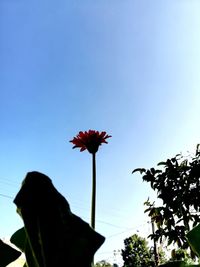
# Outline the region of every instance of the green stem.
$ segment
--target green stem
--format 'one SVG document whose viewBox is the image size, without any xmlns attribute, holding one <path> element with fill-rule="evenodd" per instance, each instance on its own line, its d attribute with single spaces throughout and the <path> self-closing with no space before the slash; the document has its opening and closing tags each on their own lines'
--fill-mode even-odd
<svg viewBox="0 0 200 267">
<path fill-rule="evenodd" d="M 95 214 L 96 198 L 96 160 L 95 155 L 97 154 L 93 153 L 92 156 L 92 196 L 91 213 L 91 226 L 94 230 L 95 228 Z"/>
</svg>

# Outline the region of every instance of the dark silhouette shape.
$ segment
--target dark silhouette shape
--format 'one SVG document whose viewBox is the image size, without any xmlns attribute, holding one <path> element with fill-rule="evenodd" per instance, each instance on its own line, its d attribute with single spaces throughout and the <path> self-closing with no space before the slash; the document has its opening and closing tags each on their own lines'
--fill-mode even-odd
<svg viewBox="0 0 200 267">
<path fill-rule="evenodd" d="M 31 260 L 35 261 L 34 265 L 41 267 L 55 267 L 59 266 L 82 267 L 90 267 L 95 253 L 104 242 L 105 238 L 96 232 L 85 222 L 80 218 L 72 213 L 68 202 L 54 187 L 51 180 L 44 174 L 37 172 L 29 172 L 22 183 L 22 187 L 13 201 L 17 206 L 17 210 L 24 222 L 26 235 L 28 240 L 27 245 L 32 254 Z M 28 265 L 29 263 L 30 255 L 26 257 Z"/>
<path fill-rule="evenodd" d="M 11 262 L 16 260 L 21 254 L 22 253 L 18 251 L 13 248 L 5 243 L 0 239 L 0 267 L 2 267 L 6 266 L 11 263 Z"/>
</svg>

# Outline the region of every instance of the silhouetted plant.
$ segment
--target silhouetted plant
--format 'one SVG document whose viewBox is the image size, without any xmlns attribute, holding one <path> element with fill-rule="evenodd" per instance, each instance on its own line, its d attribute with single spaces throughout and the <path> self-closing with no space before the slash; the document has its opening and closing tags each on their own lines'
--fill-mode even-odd
<svg viewBox="0 0 200 267">
<path fill-rule="evenodd" d="M 96 153 L 98 150 L 100 145 L 104 143 L 107 143 L 106 139 L 110 138 L 111 136 L 106 133 L 105 131 L 101 132 L 93 130 L 89 130 L 84 132 L 80 131 L 79 134 L 70 141 L 74 144 L 73 148 L 80 148 L 80 151 L 88 150 L 88 152 L 92 154 L 92 195 L 91 214 L 91 226 L 94 230 L 95 228 L 95 221 L 96 201 Z"/>
<path fill-rule="evenodd" d="M 158 196 L 163 202 L 163 206 L 156 207 L 155 204 L 148 201 L 145 204 L 149 207 L 145 210 L 157 226 L 157 230 L 151 236 L 154 240 L 160 241 L 164 238 L 168 240 L 168 245 L 174 242 L 181 248 L 187 248 L 189 245 L 186 238 L 186 234 L 189 230 L 200 222 L 200 193 L 200 154 L 199 145 L 197 145 L 196 154 L 192 157 L 190 156 L 186 158 L 179 154 L 172 158 L 166 160 L 168 161 L 158 163 L 158 166 L 163 166 L 163 169 L 157 169 L 153 168 L 149 169 L 141 168 L 137 168 L 132 172 L 140 172 L 142 175 L 143 181 L 150 183 L 152 189 L 156 191 Z"/>
<path fill-rule="evenodd" d="M 87 132 L 80 132 L 74 139 L 70 141 L 74 144 L 73 148 L 79 147 L 81 151 L 88 150 L 92 155 L 92 168 L 93 172 L 92 195 L 91 222 L 91 227 L 80 218 L 72 213 L 66 199 L 56 190 L 51 181 L 46 175 L 38 172 L 34 172 L 28 173 L 22 184 L 21 188 L 13 202 L 17 205 L 17 211 L 24 221 L 24 227 L 15 232 L 9 240 L 25 253 L 26 259 L 25 267 L 54 267 L 63 265 L 73 267 L 92 267 L 94 254 L 106 239 L 95 231 L 95 207 L 96 185 L 96 160 L 95 156 L 101 143 L 107 143 L 106 139 L 112 137 L 103 132 L 91 130 Z M 18 257 L 21 253 L 0 241 L 0 267 L 4 267 Z"/>
<path fill-rule="evenodd" d="M 11 238 L 11 242 L 18 247 L 21 251 L 25 253 L 26 259 L 25 267 L 47 267 L 64 266 L 62 265 L 73 267 L 90 267 L 95 253 L 99 247 L 103 244 L 105 238 L 96 232 L 85 222 L 80 218 L 71 212 L 69 204 L 65 198 L 56 190 L 51 181 L 46 175 L 38 172 L 29 172 L 23 182 L 20 190 L 14 200 L 14 202 L 17 206 L 17 211 L 22 218 L 24 223 L 24 227 L 15 232 Z M 2 261 L 2 257 L 0 257 L 0 267 L 6 266 Z M 13 250 L 8 257 L 13 258 Z"/>
</svg>

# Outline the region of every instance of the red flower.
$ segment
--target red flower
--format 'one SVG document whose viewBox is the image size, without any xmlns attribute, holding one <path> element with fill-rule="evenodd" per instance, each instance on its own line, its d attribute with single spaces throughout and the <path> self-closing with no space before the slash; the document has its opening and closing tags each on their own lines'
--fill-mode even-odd
<svg viewBox="0 0 200 267">
<path fill-rule="evenodd" d="M 83 132 L 81 130 L 78 135 L 72 140 L 69 142 L 72 142 L 74 144 L 73 148 L 75 148 L 79 147 L 81 152 L 87 149 L 89 152 L 93 154 L 97 152 L 99 147 L 102 143 L 107 143 L 106 139 L 112 137 L 109 135 L 104 131 L 100 133 L 99 131 L 91 130 Z"/>
</svg>

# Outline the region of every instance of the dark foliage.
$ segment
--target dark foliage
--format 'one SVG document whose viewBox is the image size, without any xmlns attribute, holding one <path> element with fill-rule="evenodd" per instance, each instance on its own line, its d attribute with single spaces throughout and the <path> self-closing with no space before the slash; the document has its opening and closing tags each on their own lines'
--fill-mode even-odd
<svg viewBox="0 0 200 267">
<path fill-rule="evenodd" d="M 15 233 L 11 239 L 20 248 L 25 252 L 28 266 L 33 267 L 49 267 L 62 266 L 65 262 L 65 266 L 76 267 L 91 267 L 91 263 L 95 252 L 103 243 L 105 238 L 96 232 L 85 222 L 71 212 L 69 205 L 66 199 L 56 190 L 51 181 L 46 175 L 36 172 L 29 172 L 22 184 L 22 186 L 14 201 L 17 206 L 18 213 L 20 214 L 24 222 L 24 227 Z"/>
<path fill-rule="evenodd" d="M 189 230 L 200 222 L 200 169 L 200 152 L 198 144 L 195 156 L 191 157 L 183 158 L 183 156 L 179 154 L 165 162 L 158 163 L 159 166 L 163 166 L 162 170 L 153 168 L 149 169 L 140 168 L 133 171 L 134 172 L 139 171 L 142 175 L 143 181 L 150 183 L 152 189 L 156 191 L 158 198 L 162 199 L 163 205 L 159 207 L 155 207 L 155 204 L 148 201 L 145 204 L 149 207 L 145 210 L 151 218 L 158 225 L 154 235 L 150 235 L 153 239 L 162 241 L 163 236 L 168 239 L 168 245 L 175 241 L 180 248 L 188 248 L 188 243 L 186 239 L 186 234 Z"/>
</svg>

